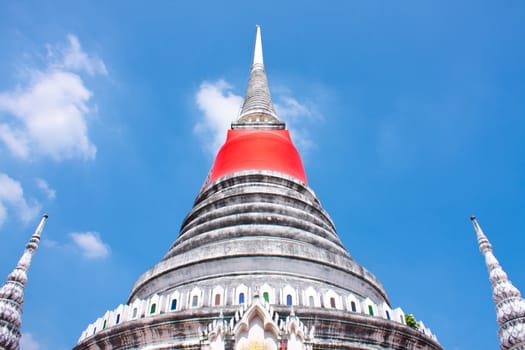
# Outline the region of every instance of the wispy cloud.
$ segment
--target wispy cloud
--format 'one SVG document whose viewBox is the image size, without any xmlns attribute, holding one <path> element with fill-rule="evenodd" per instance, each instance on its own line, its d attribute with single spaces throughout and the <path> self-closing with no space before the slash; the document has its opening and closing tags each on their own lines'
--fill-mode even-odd
<svg viewBox="0 0 525 350">
<path fill-rule="evenodd" d="M 93 76 L 97 74 L 106 75 L 108 74 L 107 69 L 103 61 L 97 55 L 89 55 L 83 51 L 80 42 L 76 36 L 69 34 L 67 37 L 69 45 L 65 47 L 59 48 L 53 47 L 49 45 L 47 46 L 48 50 L 48 56 L 57 59 L 53 65 L 58 68 L 63 69 L 68 69 L 76 71 L 84 71 L 90 75 Z"/>
<path fill-rule="evenodd" d="M 279 116 L 295 121 L 299 118 L 306 119 L 310 119 L 313 114 L 312 110 L 304 104 L 301 103 L 294 98 L 289 96 L 285 96 L 278 98 L 278 103 L 275 104 L 275 107 Z"/>
<path fill-rule="evenodd" d="M 59 248 L 63 246 L 58 242 L 54 240 L 48 238 L 44 238 L 42 241 L 42 245 L 45 247 L 50 248 Z"/>
<path fill-rule="evenodd" d="M 91 259 L 100 259 L 109 256 L 110 252 L 109 246 L 103 242 L 98 232 L 76 232 L 74 233 L 70 233 L 71 238 L 76 247 L 80 249 L 84 257 Z"/>
<path fill-rule="evenodd" d="M 20 349 L 23 350 L 40 350 L 41 348 L 39 343 L 33 338 L 32 334 L 28 333 L 22 333 L 22 335 L 20 341 Z"/>
<path fill-rule="evenodd" d="M 29 221 L 37 216 L 41 208 L 37 202 L 33 200 L 28 200 L 25 198 L 23 189 L 20 183 L 3 173 L 0 173 L 0 226 L 4 224 L 8 216 L 8 209 L 14 211 L 17 216 L 23 221 L 25 222 Z"/>
<path fill-rule="evenodd" d="M 38 178 L 36 181 L 37 187 L 43 191 L 46 195 L 48 199 L 52 200 L 56 198 L 56 190 L 52 189 L 49 185 L 44 179 Z"/>
<path fill-rule="evenodd" d="M 196 105 L 203 113 L 202 119 L 195 125 L 194 130 L 203 141 L 205 149 L 211 153 L 215 153 L 224 141 L 226 133 L 230 126 L 230 123 L 235 120 L 238 115 L 244 99 L 232 92 L 232 86 L 224 80 L 219 80 L 215 82 L 204 81 L 197 92 L 195 98 Z"/>
<path fill-rule="evenodd" d="M 0 140 L 13 156 L 23 159 L 29 159 L 34 156 L 47 156 L 57 161 L 73 158 L 94 159 L 96 154 L 96 147 L 89 138 L 87 120 L 90 109 L 87 103 L 91 98 L 93 94 L 85 85 L 80 73 L 107 75 L 107 71 L 103 62 L 100 58 L 86 54 L 82 49 L 78 38 L 72 35 L 68 35 L 68 46 L 62 47 L 48 45 L 48 60 L 44 69 L 28 68 L 29 74 L 28 80 L 10 91 L 0 92 L 0 115 L 5 115 L 0 125 Z"/>
</svg>

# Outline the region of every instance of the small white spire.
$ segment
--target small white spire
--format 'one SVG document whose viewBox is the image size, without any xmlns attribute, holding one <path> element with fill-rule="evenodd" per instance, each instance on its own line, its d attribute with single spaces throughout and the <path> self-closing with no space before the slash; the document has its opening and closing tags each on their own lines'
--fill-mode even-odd
<svg viewBox="0 0 525 350">
<path fill-rule="evenodd" d="M 256 26 L 256 39 L 255 43 L 254 56 L 253 65 L 259 64 L 263 65 L 263 58 L 262 43 L 260 26 L 258 23 Z"/>
<path fill-rule="evenodd" d="M 492 288 L 493 300 L 496 305 L 496 310 L 497 320 L 499 327 L 498 334 L 500 341 L 500 348 L 503 350 L 522 350 L 525 346 L 525 301 L 521 296 L 519 290 L 508 280 L 507 275 L 504 271 L 493 253 L 492 246 L 478 223 L 475 216 L 470 217 L 477 235 L 479 249 L 484 256 Z"/>
<path fill-rule="evenodd" d="M 19 343 L 21 335 L 20 328 L 21 324 L 22 308 L 24 300 L 24 290 L 27 283 L 27 270 L 29 269 L 32 257 L 38 248 L 40 237 L 46 222 L 48 215 L 44 214 L 40 222 L 27 245 L 15 269 L 9 274 L 5 283 L 0 289 L 0 349 L 5 350 L 19 350 Z"/>
</svg>

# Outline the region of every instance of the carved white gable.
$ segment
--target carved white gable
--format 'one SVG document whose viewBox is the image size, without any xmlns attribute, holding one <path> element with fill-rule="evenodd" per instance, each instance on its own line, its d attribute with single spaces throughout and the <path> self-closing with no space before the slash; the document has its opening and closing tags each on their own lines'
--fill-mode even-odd
<svg viewBox="0 0 525 350">
<path fill-rule="evenodd" d="M 201 343 L 204 350 L 224 350 L 227 344 L 232 344 L 234 350 L 262 349 L 260 350 L 277 350 L 283 348 L 291 350 L 308 350 L 312 349 L 310 344 L 313 337 L 313 329 L 308 329 L 293 312 L 284 321 L 280 318 L 278 313 L 274 311 L 271 307 L 256 295 L 253 299 L 253 303 L 249 307 L 245 304 L 241 306 L 232 319 L 228 322 L 225 321 L 221 312 L 219 319 L 208 325 L 207 329 L 202 332 L 203 335 Z"/>
</svg>

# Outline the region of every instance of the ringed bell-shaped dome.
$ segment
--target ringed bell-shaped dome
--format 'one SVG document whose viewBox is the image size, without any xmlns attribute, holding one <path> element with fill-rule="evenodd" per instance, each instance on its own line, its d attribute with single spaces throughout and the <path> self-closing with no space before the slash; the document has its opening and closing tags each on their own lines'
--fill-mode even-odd
<svg viewBox="0 0 525 350">
<path fill-rule="evenodd" d="M 238 279 L 242 278 L 244 284 L 255 288 L 263 282 L 282 287 L 288 285 L 300 290 L 313 286 L 323 289 L 332 288 L 344 294 L 351 293 L 379 304 L 390 303 L 382 285 L 371 273 L 355 262 L 338 237 L 334 224 L 309 186 L 301 158 L 283 122 L 279 120 L 274 110 L 263 64 L 260 31 L 258 26 L 255 54 L 244 104 L 239 117 L 228 131 L 225 143 L 219 151 L 206 181 L 195 201 L 194 206 L 184 220 L 179 235 L 162 260 L 137 280 L 129 296 L 129 302 L 182 288 L 187 285 L 206 287 L 212 284 L 233 287 Z"/>
</svg>

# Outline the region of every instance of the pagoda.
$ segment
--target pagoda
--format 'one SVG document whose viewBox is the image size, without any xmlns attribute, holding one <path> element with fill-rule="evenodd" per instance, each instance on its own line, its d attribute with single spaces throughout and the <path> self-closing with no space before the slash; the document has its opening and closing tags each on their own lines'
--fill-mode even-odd
<svg viewBox="0 0 525 350">
<path fill-rule="evenodd" d="M 484 256 L 487 269 L 489 273 L 489 277 L 492 289 L 493 300 L 496 306 L 496 317 L 499 328 L 498 335 L 500 342 L 500 349 L 505 350 L 525 350 L 525 299 L 523 299 L 520 292 L 512 283 L 494 255 L 492 245 L 481 228 L 475 216 L 471 216 L 471 220 L 474 226 L 480 251 Z"/>
<path fill-rule="evenodd" d="M 24 292 L 28 281 L 27 274 L 31 264 L 32 258 L 39 246 L 41 235 L 45 225 L 48 215 L 44 214 L 39 224 L 26 246 L 24 251 L 15 268 L 8 276 L 6 281 L 0 289 L 0 350 L 20 350 L 22 315 L 22 311 L 24 300 Z"/>
<path fill-rule="evenodd" d="M 284 122 L 280 120 L 273 105 L 263 60 L 261 33 L 257 25 L 254 56 L 245 97 L 239 116 L 233 123 L 192 208 L 183 221 L 179 235 L 159 262 L 140 276 L 131 289 L 127 302 L 105 313 L 83 331 L 74 350 L 109 349 L 338 349 L 419 349 L 442 350 L 436 338 L 422 322 L 408 327 L 402 308 L 392 308 L 384 287 L 374 275 L 354 260 L 339 238 L 334 223 L 309 185 L 302 161 Z"/>
</svg>

